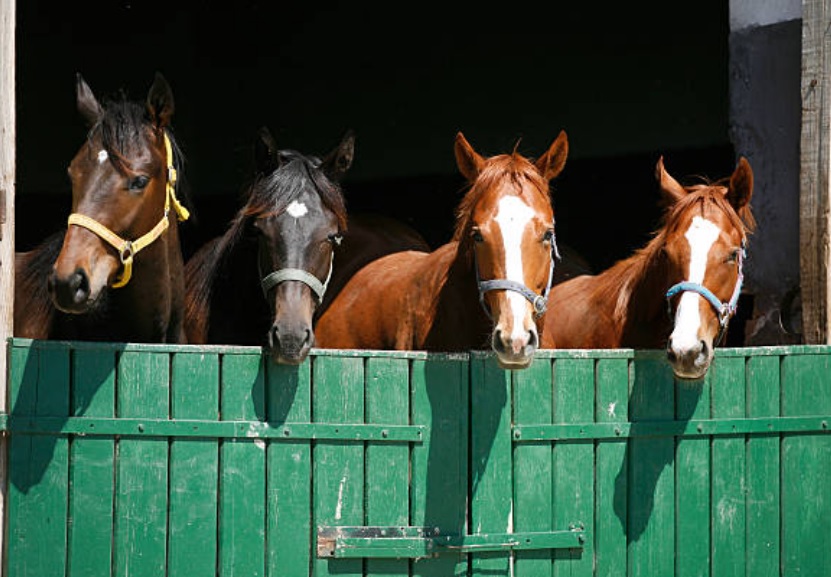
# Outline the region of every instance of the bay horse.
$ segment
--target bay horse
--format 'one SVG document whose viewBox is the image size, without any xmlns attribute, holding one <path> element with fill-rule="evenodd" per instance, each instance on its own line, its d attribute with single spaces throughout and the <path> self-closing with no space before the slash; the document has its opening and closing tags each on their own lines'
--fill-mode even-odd
<svg viewBox="0 0 831 577">
<path fill-rule="evenodd" d="M 170 86 L 158 72 L 144 102 L 129 101 L 125 96 L 100 102 L 79 73 L 76 79 L 76 106 L 89 127 L 86 139 L 68 167 L 72 190 L 71 212 L 66 230 L 50 236 L 33 250 L 16 255 L 14 335 L 27 338 L 160 343 L 180 343 L 185 341 L 183 326 L 184 282 L 178 223 L 190 215 L 177 197 L 178 177 L 184 160 L 169 126 L 175 107 Z"/>
<path fill-rule="evenodd" d="M 370 262 L 351 278 L 319 319 L 316 328 L 319 348 L 454 351 L 491 348 L 502 369 L 522 369 L 530 365 L 539 343 L 540 319 L 553 278 L 555 253 L 554 215 L 548 183 L 563 170 L 568 150 L 567 135 L 562 131 L 546 152 L 534 162 L 517 152 L 481 157 L 459 131 L 455 140 L 455 154 L 458 168 L 469 186 L 457 209 L 456 227 L 451 241 L 430 252 L 403 251 Z"/>
<path fill-rule="evenodd" d="M 724 338 L 730 318 L 735 314 L 743 280 L 743 263 L 748 234 L 756 227 L 750 204 L 753 186 L 753 174 L 749 162 L 742 156 L 730 178 L 684 187 L 666 171 L 661 157 L 656 164 L 656 176 L 666 206 L 661 227 L 644 247 L 595 276 L 580 276 L 556 286 L 551 293 L 551 305 L 546 313 L 542 348 L 666 348 L 667 358 L 677 378 L 696 381 L 705 375 L 713 358 L 714 348 Z"/>
<path fill-rule="evenodd" d="M 244 203 L 230 223 L 225 233 L 202 246 L 186 263 L 186 330 L 189 343 L 233 344 L 263 346 L 269 349 L 272 361 L 283 364 L 301 364 L 315 344 L 314 322 L 316 314 L 326 306 L 332 295 L 362 263 L 397 249 L 412 248 L 427 250 L 426 242 L 413 230 L 400 223 L 397 229 L 390 228 L 396 221 L 379 216 L 348 223 L 345 203 L 340 182 L 351 165 L 354 154 L 354 135 L 350 130 L 330 153 L 322 158 L 287 149 L 279 150 L 269 130 L 262 127 L 255 142 L 255 176 L 244 192 Z"/>
</svg>

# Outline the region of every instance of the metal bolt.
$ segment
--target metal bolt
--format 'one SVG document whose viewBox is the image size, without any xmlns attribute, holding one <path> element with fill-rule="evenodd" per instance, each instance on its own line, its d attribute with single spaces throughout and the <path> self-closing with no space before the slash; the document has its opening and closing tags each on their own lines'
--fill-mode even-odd
<svg viewBox="0 0 831 577">
<path fill-rule="evenodd" d="M 140 432 L 144 432 L 145 429 L 144 424 L 139 424 L 138 427 L 138 431 Z"/>
<path fill-rule="evenodd" d="M 385 429 L 381 431 L 381 435 L 383 438 L 387 438 L 389 435 L 389 434 L 388 430 Z"/>
</svg>

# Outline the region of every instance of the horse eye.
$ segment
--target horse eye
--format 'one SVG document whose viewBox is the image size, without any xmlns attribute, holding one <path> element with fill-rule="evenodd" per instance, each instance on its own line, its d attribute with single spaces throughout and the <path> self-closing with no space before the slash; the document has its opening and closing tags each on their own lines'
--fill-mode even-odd
<svg viewBox="0 0 831 577">
<path fill-rule="evenodd" d="M 131 191 L 138 191 L 142 190 L 147 186 L 149 182 L 149 178 L 143 175 L 139 175 L 129 180 L 128 185 L 128 189 Z"/>
<path fill-rule="evenodd" d="M 343 239 L 343 236 L 339 233 L 336 233 L 328 235 L 328 241 L 335 246 L 340 246 Z"/>
<path fill-rule="evenodd" d="M 726 263 L 731 264 L 738 262 L 739 254 L 741 250 L 742 249 L 736 249 L 732 251 L 731 251 L 727 258 Z"/>
<path fill-rule="evenodd" d="M 475 242 L 479 243 L 484 241 L 484 239 L 481 232 L 478 228 L 474 228 L 471 233 L 471 237 Z"/>
<path fill-rule="evenodd" d="M 544 234 L 542 239 L 544 243 L 550 243 L 554 238 L 555 234 L 553 229 L 548 229 Z"/>
</svg>

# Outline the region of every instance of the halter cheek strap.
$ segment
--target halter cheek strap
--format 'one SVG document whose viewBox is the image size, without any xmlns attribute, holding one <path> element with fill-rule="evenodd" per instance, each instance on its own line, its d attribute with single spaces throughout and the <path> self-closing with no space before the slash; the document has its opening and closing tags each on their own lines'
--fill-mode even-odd
<svg viewBox="0 0 831 577">
<path fill-rule="evenodd" d="M 547 299 L 553 282 L 553 278 L 555 263 L 555 258 L 559 260 L 560 256 L 556 243 L 556 239 L 552 236 L 551 242 L 552 246 L 550 258 L 549 275 L 546 287 L 543 294 L 539 295 L 529 288 L 521 283 L 507 279 L 498 279 L 482 281 L 479 276 L 478 260 L 475 264 L 475 270 L 479 292 L 479 296 L 480 304 L 490 319 L 492 317 L 490 311 L 485 302 L 485 293 L 494 290 L 510 290 L 518 293 L 525 297 L 533 306 L 535 318 L 538 318 L 544 314 L 547 308 Z M 474 258 L 476 261 L 476 254 L 474 249 Z"/>
<path fill-rule="evenodd" d="M 668 312 L 672 316 L 671 299 L 676 295 L 683 292 L 694 292 L 705 298 L 712 306 L 719 317 L 720 329 L 715 343 L 719 344 L 723 337 L 730 319 L 737 312 L 737 307 L 743 284 L 743 261 L 746 256 L 745 242 L 743 241 L 737 259 L 738 272 L 736 285 L 729 301 L 723 302 L 718 299 L 714 293 L 701 284 L 689 281 L 683 281 L 672 286 L 666 293 Z"/>
<path fill-rule="evenodd" d="M 175 187 L 178 176 L 174 165 L 172 147 L 169 137 L 165 131 L 164 140 L 166 152 L 167 170 L 166 194 L 164 214 L 160 221 L 147 233 L 133 241 L 124 239 L 97 221 L 85 215 L 78 213 L 72 213 L 68 218 L 68 225 L 76 225 L 90 230 L 110 245 L 117 251 L 123 267 L 122 275 L 112 284 L 112 288 L 121 288 L 131 280 L 133 259 L 137 253 L 160 237 L 169 228 L 169 221 L 168 216 L 171 204 L 179 220 L 184 221 L 189 218 L 189 211 L 180 203 L 175 194 Z"/>
</svg>

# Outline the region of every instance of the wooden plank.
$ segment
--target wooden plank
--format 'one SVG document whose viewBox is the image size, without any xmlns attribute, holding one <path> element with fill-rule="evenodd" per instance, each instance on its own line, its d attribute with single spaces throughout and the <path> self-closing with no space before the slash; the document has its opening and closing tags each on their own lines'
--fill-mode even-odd
<svg viewBox="0 0 831 577">
<path fill-rule="evenodd" d="M 256 437 L 256 428 L 252 426 L 251 439 L 227 439 L 222 441 L 220 450 L 219 533 L 218 576 L 223 577 L 260 577 L 265 575 L 265 487 L 266 481 L 265 458 L 266 446 L 264 441 Z M 220 410 L 222 419 L 244 419 L 254 421 L 265 419 L 263 354 L 258 350 L 256 352 L 224 355 L 221 366 L 221 393 Z"/>
<path fill-rule="evenodd" d="M 268 575 L 308 576 L 316 544 L 313 539 L 313 530 L 311 512 L 311 491 L 312 481 L 311 458 L 311 442 L 306 440 L 270 442 L 267 454 L 267 561 Z M 266 385 L 267 411 L 270 422 L 277 424 L 309 423 L 311 419 L 311 359 L 298 366 L 279 365 L 268 361 L 266 365 Z"/>
<path fill-rule="evenodd" d="M 536 443 L 523 443 L 515 445 L 513 462 L 514 492 L 514 530 L 518 532 L 546 532 L 560 529 L 553 526 L 553 455 L 551 443 L 545 441 Z M 513 425 L 524 424 L 552 423 L 554 412 L 553 401 L 552 362 L 548 359 L 535 359 L 530 368 L 515 373 L 513 379 L 512 398 Z M 517 577 L 533 575 L 552 575 L 553 552 L 549 550 L 519 551 L 515 553 L 514 572 Z"/>
<path fill-rule="evenodd" d="M 779 449 L 780 439 L 778 435 L 750 435 L 747 440 L 747 528 L 746 532 L 747 552 L 747 574 L 756 577 L 774 577 L 779 575 L 781 545 L 780 540 L 781 519 L 780 514 L 780 472 L 781 466 Z M 780 415 L 780 357 L 768 357 L 750 356 L 747 360 L 747 408 L 749 417 L 774 417 Z"/>
<path fill-rule="evenodd" d="M 636 438 L 630 440 L 627 451 L 628 477 L 628 535 L 629 551 L 627 573 L 630 577 L 653 577 L 659 575 L 671 575 L 674 571 L 674 541 L 666 537 L 674 532 L 674 455 L 675 443 L 673 438 Z M 640 358 L 636 357 L 633 362 L 634 377 L 630 399 L 630 413 L 633 430 L 637 430 L 638 420 L 674 420 L 674 382 L 671 371 L 665 359 L 652 357 Z"/>
<path fill-rule="evenodd" d="M 583 527 L 589 535 L 594 535 L 594 444 L 590 439 L 556 443 L 554 450 L 554 530 L 565 530 L 575 527 Z M 595 392 L 594 359 L 557 359 L 554 364 L 554 421 L 562 423 L 575 422 L 590 422 L 594 420 Z M 555 551 L 554 576 L 591 576 L 593 572 L 594 542 L 589 538 L 582 549 L 562 549 Z"/>
<path fill-rule="evenodd" d="M 506 533 L 513 532 L 513 487 L 511 457 L 512 446 L 510 420 L 510 404 L 511 372 L 499 368 L 493 356 L 481 358 L 474 358 L 470 360 L 471 378 L 470 446 L 471 456 L 471 493 L 470 498 L 471 534 Z M 507 552 L 484 552 L 471 554 L 473 574 L 508 574 L 513 557 Z"/>
<path fill-rule="evenodd" d="M 823 575 L 831 565 L 831 456 L 831 435 L 819 435 L 785 435 L 781 444 L 782 472 L 782 489 L 781 504 L 783 512 L 781 575 Z M 828 413 L 831 409 L 831 355 L 816 356 L 789 355 L 782 358 L 782 415 L 789 416 Z"/>
<path fill-rule="evenodd" d="M 76 437 L 72 442 L 70 465 L 70 494 L 68 556 L 68 574 L 73 577 L 85 577 L 91 575 L 110 576 L 112 571 L 113 528 L 114 518 L 113 506 L 115 458 L 115 441 L 113 436 L 99 437 Z M 72 361 L 73 386 L 72 391 L 72 415 L 115 417 L 115 386 L 116 354 L 114 350 L 88 349 L 73 352 Z"/>
<path fill-rule="evenodd" d="M 677 554 L 675 568 L 677 577 L 690 577 L 710 574 L 711 563 L 710 517 L 711 489 L 710 437 L 679 439 L 676 445 L 676 520 L 675 539 Z M 709 419 L 713 368 L 705 380 L 693 382 L 676 381 L 676 420 L 686 423 L 693 419 Z"/>
<path fill-rule="evenodd" d="M 170 445 L 169 537 L 167 566 L 169 575 L 187 575 L 191 577 L 216 576 L 218 503 L 218 442 L 215 438 L 172 438 Z M 219 419 L 219 392 L 220 388 L 219 369 L 220 359 L 219 354 L 200 353 L 173 353 L 172 360 L 171 415 L 174 419 Z"/>
<path fill-rule="evenodd" d="M 9 448 L 10 486 L 8 496 L 8 522 L 11 529 L 7 542 L 8 577 L 39 577 L 64 576 L 66 566 L 68 449 L 66 438 L 20 434 L 12 436 Z M 25 365 L 13 371 L 11 384 L 15 401 L 11 408 L 12 414 L 66 416 L 69 408 L 69 348 L 63 345 L 54 344 L 50 346 L 34 346 L 25 357 Z"/>
<path fill-rule="evenodd" d="M 831 18 L 831 0 L 802 0 L 802 73 L 801 82 L 802 110 L 800 173 L 800 280 L 804 342 L 810 344 L 826 344 L 830 342 L 829 316 L 829 260 L 831 256 L 829 213 L 831 209 L 829 198 L 829 164 L 831 160 L 831 146 L 829 142 L 831 110 L 828 105 L 831 98 L 831 37 L 828 32 L 828 23 Z"/>
<path fill-rule="evenodd" d="M 711 502 L 712 546 L 712 577 L 741 577 L 745 575 L 746 470 L 745 437 L 737 435 L 715 437 L 712 441 L 712 498 Z M 712 385 L 711 400 L 713 418 L 744 417 L 746 412 L 744 359 L 739 358 L 720 359 L 708 376 Z"/>
<path fill-rule="evenodd" d="M 593 545 L 595 552 L 597 577 L 620 577 L 622 568 L 626 567 L 627 549 L 626 531 L 628 515 L 626 501 L 628 491 L 626 457 L 626 440 L 608 440 L 598 443 L 596 451 L 594 540 Z M 595 422 L 619 422 L 628 420 L 629 408 L 629 359 L 610 358 L 596 360 L 596 377 Z"/>
<path fill-rule="evenodd" d="M 167 439 L 151 438 L 122 437 L 118 445 L 118 460 L 116 468 L 114 542 L 114 564 L 116 577 L 150 577 L 164 574 L 167 554 L 168 458 Z M 169 409 L 169 356 L 162 352 L 124 352 L 119 359 L 116 378 L 118 415 L 126 417 L 167 417 Z"/>
<path fill-rule="evenodd" d="M 366 450 L 366 523 L 371 526 L 408 526 L 410 497 L 409 485 L 409 444 L 369 443 Z M 405 359 L 375 358 L 369 357 L 366 362 L 366 419 L 368 423 L 409 425 L 410 416 L 409 401 L 409 362 Z M 369 559 L 366 563 L 366 573 L 376 577 L 391 577 L 395 575 L 408 575 L 409 562 L 404 559 Z"/>
<path fill-rule="evenodd" d="M 438 527 L 443 534 L 464 535 L 468 533 L 467 516 L 469 475 L 468 477 L 469 371 L 467 360 L 436 359 L 426 360 L 417 359 L 412 361 L 411 375 L 413 423 L 427 427 L 429 431 L 423 443 L 415 445 L 412 450 L 412 500 L 410 517 L 414 526 Z M 450 553 L 437 558 L 417 559 L 412 566 L 412 575 L 422 577 L 443 577 L 468 574 L 469 565 L 467 555 Z"/>
<path fill-rule="evenodd" d="M 313 454 L 313 498 L 314 518 L 316 526 L 362 526 L 364 519 L 364 448 L 359 442 L 317 442 Z M 315 422 L 332 423 L 354 423 L 363 421 L 364 409 L 364 367 L 362 358 L 316 357 L 313 362 L 314 385 L 313 414 Z M 343 577 L 363 575 L 363 564 L 361 559 L 314 559 L 313 572 L 315 576 L 336 575 Z"/>
</svg>

